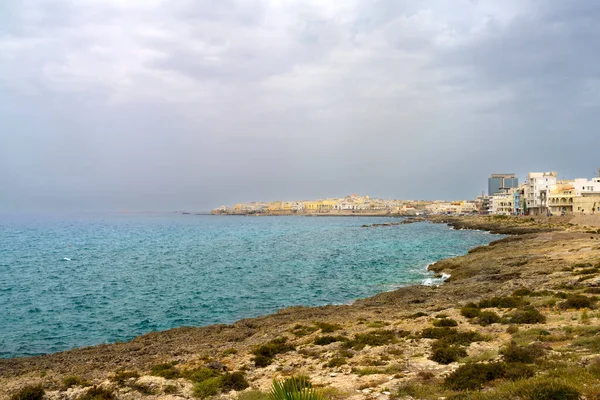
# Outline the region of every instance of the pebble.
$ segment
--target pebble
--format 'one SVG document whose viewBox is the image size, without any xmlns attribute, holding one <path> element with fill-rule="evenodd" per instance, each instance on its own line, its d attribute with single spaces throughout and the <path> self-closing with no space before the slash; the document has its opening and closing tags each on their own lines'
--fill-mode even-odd
<svg viewBox="0 0 600 400">
<path fill-rule="evenodd" d="M 335 373 L 330 373 L 330 377 L 335 377 L 338 375 Z"/>
</svg>

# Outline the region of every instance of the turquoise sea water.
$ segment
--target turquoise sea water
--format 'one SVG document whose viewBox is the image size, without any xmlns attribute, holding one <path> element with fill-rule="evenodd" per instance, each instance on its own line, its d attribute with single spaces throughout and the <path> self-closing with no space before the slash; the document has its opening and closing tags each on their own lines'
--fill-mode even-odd
<svg viewBox="0 0 600 400">
<path fill-rule="evenodd" d="M 384 218 L 330 217 L 240 217 L 167 214 L 116 214 L 112 215 L 46 216 L 0 216 L 0 358 L 35 355 L 102 343 L 127 340 L 144 333 L 176 327 L 228 323 L 243 318 L 263 315 L 291 305 L 317 305 L 346 303 L 403 285 L 431 282 L 431 275 L 425 270 L 428 264 L 440 259 L 465 253 L 468 249 L 495 240 L 495 236 L 484 232 L 451 230 L 448 226 L 424 223 L 365 229 L 360 225 L 393 220 Z"/>
</svg>

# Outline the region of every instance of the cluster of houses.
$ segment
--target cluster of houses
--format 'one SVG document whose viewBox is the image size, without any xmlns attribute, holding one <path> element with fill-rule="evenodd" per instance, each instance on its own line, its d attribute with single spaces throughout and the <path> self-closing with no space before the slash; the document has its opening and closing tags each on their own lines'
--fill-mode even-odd
<svg viewBox="0 0 600 400">
<path fill-rule="evenodd" d="M 488 194 L 479 196 L 474 200 L 448 201 L 427 201 L 389 200 L 372 198 L 355 194 L 341 198 L 331 198 L 316 200 L 239 203 L 232 207 L 222 206 L 212 211 L 213 214 L 261 215 L 316 214 L 346 215 L 355 214 L 384 215 L 392 214 L 399 215 L 443 214 L 459 215 L 474 214 L 511 215 L 564 215 L 600 213 L 600 168 L 597 177 L 591 179 L 581 178 L 570 180 L 559 180 L 556 172 L 532 172 L 527 175 L 525 182 L 520 184 L 516 174 L 492 174 L 488 181 Z"/>
<path fill-rule="evenodd" d="M 500 215 L 572 215 L 600 213 L 600 168 L 597 177 L 591 179 L 581 178 L 569 180 L 559 180 L 556 172 L 532 172 L 528 174 L 524 183 L 518 184 L 518 178 L 513 174 L 493 174 L 488 180 L 488 194 L 477 197 L 476 201 L 480 213 Z"/>
<path fill-rule="evenodd" d="M 352 194 L 343 198 L 332 198 L 315 200 L 295 201 L 256 202 L 235 204 L 233 207 L 222 206 L 212 211 L 216 214 L 329 214 L 388 214 L 411 215 L 418 215 L 423 213 L 425 205 L 430 202 L 418 201 L 390 200 L 373 198 L 356 194 Z"/>
</svg>

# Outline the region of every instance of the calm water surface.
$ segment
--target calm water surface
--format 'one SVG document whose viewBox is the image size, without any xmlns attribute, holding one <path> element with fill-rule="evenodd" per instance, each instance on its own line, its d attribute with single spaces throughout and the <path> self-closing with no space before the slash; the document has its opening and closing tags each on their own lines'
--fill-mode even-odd
<svg viewBox="0 0 600 400">
<path fill-rule="evenodd" d="M 239 217 L 166 214 L 117 214 L 113 215 L 46 216 L 0 216 L 0 357 L 35 355 L 102 343 L 127 340 L 144 333 L 176 327 L 228 323 L 243 318 L 267 314 L 291 305 L 317 305 L 345 303 L 403 285 L 430 282 L 432 277 L 426 270 L 428 264 L 443 258 L 466 253 L 469 248 L 496 240 L 496 236 L 476 231 L 454 231 L 443 225 L 424 223 L 365 229 L 360 225 L 393 220 L 384 218 L 328 217 Z"/>
</svg>

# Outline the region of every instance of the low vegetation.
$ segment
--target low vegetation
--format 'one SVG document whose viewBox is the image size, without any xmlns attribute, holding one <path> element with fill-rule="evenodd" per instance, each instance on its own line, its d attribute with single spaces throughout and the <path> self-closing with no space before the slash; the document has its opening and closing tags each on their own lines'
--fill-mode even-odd
<svg viewBox="0 0 600 400">
<path fill-rule="evenodd" d="M 503 357 L 506 362 L 515 363 L 522 363 L 527 364 L 535 362 L 538 358 L 544 355 L 545 349 L 539 345 L 535 344 L 530 345 L 526 346 L 519 346 L 513 341 L 508 345 L 501 350 L 500 353 Z"/>
<path fill-rule="evenodd" d="M 443 339 L 448 344 L 463 345 L 467 345 L 473 342 L 485 341 L 485 337 L 476 331 L 460 331 L 456 328 L 440 327 L 435 327 L 433 328 L 426 328 L 421 333 L 421 338 L 436 339 Z"/>
<path fill-rule="evenodd" d="M 136 371 L 126 370 L 117 370 L 111 378 L 111 380 L 119 384 L 123 384 L 127 381 L 131 379 L 135 379 L 139 378 L 140 374 Z"/>
<path fill-rule="evenodd" d="M 175 379 L 180 377 L 181 375 L 180 371 L 177 369 L 173 363 L 164 363 L 158 364 L 153 366 L 150 373 L 151 375 L 165 378 L 166 379 Z"/>
<path fill-rule="evenodd" d="M 596 303 L 595 299 L 589 297 L 584 295 L 577 294 L 569 295 L 565 301 L 559 304 L 559 308 L 564 310 L 571 309 L 576 309 L 593 308 L 594 304 Z"/>
<path fill-rule="evenodd" d="M 479 308 L 475 305 L 475 304 L 471 303 L 470 304 L 465 306 L 460 310 L 460 314 L 465 317 L 468 318 L 474 318 L 478 317 L 481 312 Z"/>
<path fill-rule="evenodd" d="M 366 346 L 370 346 L 374 347 L 389 344 L 396 342 L 396 332 L 389 330 L 376 330 L 364 333 L 355 335 L 353 339 L 345 342 L 344 347 L 351 348 L 357 350 L 361 350 Z M 400 333 L 404 335 L 404 332 Z"/>
<path fill-rule="evenodd" d="M 324 322 L 315 322 L 314 324 L 317 328 L 321 330 L 322 333 L 332 333 L 336 331 L 341 329 L 341 325 Z"/>
<path fill-rule="evenodd" d="M 116 400 L 116 397 L 111 390 L 96 386 L 93 386 L 82 396 L 77 399 L 80 400 Z"/>
<path fill-rule="evenodd" d="M 485 383 L 504 377 L 506 370 L 506 363 L 496 362 L 494 363 L 470 363 L 462 365 L 445 378 L 444 383 L 448 388 L 455 390 L 480 390 Z"/>
<path fill-rule="evenodd" d="M 287 338 L 281 337 L 272 340 L 254 349 L 252 352 L 254 356 L 253 361 L 257 367 L 265 367 L 269 365 L 273 362 L 274 357 L 279 354 L 286 353 L 295 350 L 295 347 L 292 345 L 287 343 Z"/>
<path fill-rule="evenodd" d="M 67 389 L 76 386 L 83 386 L 83 387 L 92 385 L 91 384 L 91 383 L 79 377 L 75 376 L 68 376 L 63 379 L 63 388 Z"/>
<path fill-rule="evenodd" d="M 455 345 L 448 345 L 448 343 L 442 340 L 438 340 L 432 344 L 432 353 L 430 357 L 431 360 L 441 364 L 449 364 L 467 356 L 467 353 L 465 349 L 459 346 Z"/>
<path fill-rule="evenodd" d="M 453 327 L 458 326 L 458 322 L 453 319 L 447 318 L 440 318 L 442 319 L 437 319 L 433 320 L 432 324 L 436 327 Z"/>
<path fill-rule="evenodd" d="M 193 371 L 187 371 L 184 375 L 185 377 L 195 383 L 193 387 L 193 393 L 196 397 L 203 398 L 211 397 L 220 393 L 226 393 L 233 390 L 237 391 L 241 391 L 249 387 L 249 384 L 244 373 L 240 371 L 229 373 L 222 373 L 213 369 L 207 368 L 201 368 Z"/>
<path fill-rule="evenodd" d="M 283 380 L 274 380 L 268 395 L 269 400 L 324 400 L 324 396 L 320 392 L 313 388 L 308 378 L 303 376 L 293 377 Z"/>
<path fill-rule="evenodd" d="M 318 337 L 314 340 L 314 344 L 316 345 L 323 346 L 328 345 L 335 342 L 345 342 L 349 340 L 347 337 L 343 336 L 331 336 L 327 335 L 329 336 L 322 336 Z"/>
<path fill-rule="evenodd" d="M 45 394 L 44 388 L 40 385 L 29 385 L 24 387 L 19 391 L 11 396 L 11 400 L 42 400 Z"/>
<path fill-rule="evenodd" d="M 507 316 L 506 322 L 512 324 L 532 324 L 545 323 L 547 318 L 534 307 L 530 306 L 524 306 L 514 311 Z"/>
<path fill-rule="evenodd" d="M 478 306 L 480 309 L 491 308 L 516 308 L 526 304 L 525 300 L 520 297 L 495 297 L 486 299 L 479 302 Z"/>
<path fill-rule="evenodd" d="M 498 314 L 492 311 L 481 311 L 477 317 L 477 323 L 482 326 L 487 326 L 495 323 L 499 323 L 503 320 L 502 319 Z"/>
</svg>

